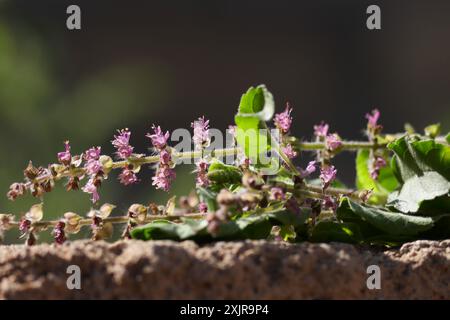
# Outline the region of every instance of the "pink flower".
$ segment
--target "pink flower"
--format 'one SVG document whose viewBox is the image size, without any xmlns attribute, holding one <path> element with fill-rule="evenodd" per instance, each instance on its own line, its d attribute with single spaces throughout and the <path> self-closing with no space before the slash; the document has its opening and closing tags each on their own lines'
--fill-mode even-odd
<svg viewBox="0 0 450 320">
<path fill-rule="evenodd" d="M 342 146 L 342 141 L 341 141 L 339 136 L 335 133 L 333 134 L 331 134 L 326 137 L 326 146 L 329 151 L 334 151 L 340 147 Z"/>
<path fill-rule="evenodd" d="M 115 140 L 111 141 L 113 145 L 116 149 L 116 154 L 119 159 L 126 159 L 128 158 L 132 155 L 134 147 L 130 146 L 129 141 L 131 136 L 131 132 L 127 129 L 121 129 L 123 130 L 118 130 L 119 135 L 114 135 Z"/>
<path fill-rule="evenodd" d="M 84 157 L 86 161 L 93 160 L 98 160 L 100 156 L 101 152 L 101 147 L 92 147 L 85 152 Z"/>
<path fill-rule="evenodd" d="M 362 190 L 359 194 L 359 198 L 360 198 L 362 202 L 366 203 L 370 198 L 373 192 L 373 189 L 369 190 Z"/>
<path fill-rule="evenodd" d="M 284 147 L 282 147 L 282 150 L 285 155 L 290 159 L 292 159 L 296 157 L 297 155 L 297 153 L 294 149 L 293 151 L 292 145 L 288 144 Z"/>
<path fill-rule="evenodd" d="M 335 198 L 327 195 L 328 196 L 325 196 L 322 202 L 323 208 L 326 210 L 330 210 L 330 209 L 335 212 L 337 208 L 337 203 Z"/>
<path fill-rule="evenodd" d="M 292 108 L 287 104 L 285 111 L 281 113 L 275 115 L 274 122 L 275 126 L 285 134 L 289 132 L 292 122 L 292 118 L 290 115 L 292 111 Z"/>
<path fill-rule="evenodd" d="M 366 116 L 365 116 L 368 121 L 368 128 L 375 128 L 379 125 L 377 123 L 379 119 L 380 115 L 380 113 L 378 109 L 373 109 L 375 110 L 372 110 L 371 114 L 367 113 Z"/>
<path fill-rule="evenodd" d="M 64 142 L 65 146 L 65 151 L 61 152 L 58 153 L 57 156 L 59 162 L 65 165 L 70 165 L 72 157 L 70 152 L 71 148 L 68 140 Z"/>
<path fill-rule="evenodd" d="M 196 171 L 197 175 L 196 180 L 196 185 L 199 187 L 207 187 L 211 184 L 207 176 L 207 173 L 209 165 L 205 160 L 202 159 L 196 163 L 196 167 L 197 167 Z"/>
<path fill-rule="evenodd" d="M 209 120 L 205 120 L 205 116 L 198 118 L 198 120 L 191 123 L 191 127 L 194 129 L 194 133 L 193 138 L 194 144 L 197 148 L 201 148 L 205 146 L 209 145 L 210 140 L 209 135 Z"/>
<path fill-rule="evenodd" d="M 54 238 L 56 243 L 58 244 L 62 244 L 67 240 L 65 235 L 65 231 L 64 229 L 66 224 L 62 221 L 59 221 L 54 228 L 53 231 Z"/>
<path fill-rule="evenodd" d="M 172 160 L 171 153 L 165 149 L 160 152 L 160 163 L 162 164 L 166 164 L 166 165 L 170 164 L 171 160 Z"/>
<path fill-rule="evenodd" d="M 303 178 L 307 177 L 316 171 L 316 161 L 310 161 L 307 166 L 305 170 L 301 169 L 300 171 L 301 173 L 301 177 Z"/>
<path fill-rule="evenodd" d="M 102 167 L 99 161 L 98 161 L 100 157 L 101 152 L 101 148 L 99 147 L 93 147 L 89 149 L 84 153 L 84 158 L 86 161 L 85 165 L 86 173 L 89 175 L 95 175 L 99 173 L 102 169 Z"/>
<path fill-rule="evenodd" d="M 330 165 L 332 166 L 326 166 L 321 168 L 321 171 L 320 176 L 319 176 L 323 183 L 323 189 L 324 189 L 328 188 L 332 181 L 333 182 L 334 181 L 336 177 L 337 171 L 334 166 Z"/>
<path fill-rule="evenodd" d="M 278 201 L 280 200 L 284 200 L 285 198 L 285 194 L 283 189 L 279 187 L 272 187 L 270 191 L 270 200 Z"/>
<path fill-rule="evenodd" d="M 208 212 L 208 208 L 205 202 L 200 202 L 198 206 L 198 209 L 200 213 L 206 213 Z"/>
<path fill-rule="evenodd" d="M 25 218 L 22 218 L 19 223 L 19 231 L 23 232 L 21 233 L 23 234 L 27 232 L 31 226 L 31 221 Z"/>
<path fill-rule="evenodd" d="M 381 169 L 387 165 L 386 161 L 383 157 L 377 156 L 376 155 L 372 162 L 371 167 L 370 174 L 372 178 L 372 179 L 377 180 Z"/>
<path fill-rule="evenodd" d="M 96 203 L 100 198 L 97 188 L 94 183 L 94 179 L 92 178 L 90 179 L 89 179 L 85 186 L 82 189 L 83 191 L 92 195 L 91 201 L 94 203 Z"/>
<path fill-rule="evenodd" d="M 93 159 L 89 159 L 91 160 L 88 160 L 85 166 L 86 172 L 89 175 L 95 175 L 97 174 L 103 169 L 101 163 L 97 160 Z"/>
<path fill-rule="evenodd" d="M 170 136 L 170 134 L 167 130 L 166 133 L 163 133 L 160 126 L 156 127 L 157 126 L 153 125 L 152 128 L 154 131 L 153 135 L 149 133 L 145 136 L 149 138 L 150 138 L 152 143 L 155 148 L 161 150 L 165 148 L 167 144 L 167 142 Z"/>
<path fill-rule="evenodd" d="M 139 181 L 135 173 L 129 168 L 124 168 L 119 176 L 120 183 L 126 186 L 133 184 Z"/>
<path fill-rule="evenodd" d="M 328 135 L 329 125 L 323 121 L 318 125 L 314 125 L 314 135 L 317 137 L 321 137 L 323 138 L 327 136 Z"/>
<path fill-rule="evenodd" d="M 172 169 L 167 165 L 163 165 L 158 168 L 154 177 L 152 177 L 153 183 L 152 183 L 156 188 L 157 189 L 161 189 L 167 192 L 170 188 L 171 182 L 176 178 L 176 174 L 174 170 Z"/>
</svg>

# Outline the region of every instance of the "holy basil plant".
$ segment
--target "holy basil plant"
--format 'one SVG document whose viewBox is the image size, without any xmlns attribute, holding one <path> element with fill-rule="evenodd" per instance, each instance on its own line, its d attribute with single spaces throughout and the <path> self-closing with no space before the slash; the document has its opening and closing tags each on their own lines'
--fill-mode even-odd
<svg viewBox="0 0 450 320">
<path fill-rule="evenodd" d="M 102 153 L 101 147 L 94 147 L 75 155 L 68 140 L 63 150 L 56 155 L 57 162 L 44 167 L 36 167 L 30 162 L 24 171 L 25 181 L 12 183 L 7 195 L 11 201 L 27 195 L 41 199 L 55 188 L 58 182 L 65 181 L 65 188 L 71 192 L 81 191 L 90 195 L 93 206 L 85 218 L 73 212 L 64 212 L 59 220 L 45 220 L 45 202 L 39 202 L 17 220 L 13 214 L 0 214 L 0 233 L 17 227 L 28 245 L 36 243 L 38 234 L 51 227 L 55 242 L 60 244 L 68 240 L 69 235 L 79 232 L 83 226 L 90 226 L 93 240 L 106 239 L 112 235 L 114 225 L 123 224 L 122 238 L 205 242 L 256 239 L 292 242 L 306 241 L 317 242 L 337 241 L 358 244 L 393 246 L 416 239 L 442 239 L 450 237 L 450 158 L 449 135 L 441 135 L 441 125 L 435 124 L 426 127 L 423 134 L 417 133 L 409 126 L 407 131 L 396 134 L 382 134 L 379 109 L 366 114 L 367 121 L 364 141 L 346 141 L 324 121 L 313 126 L 314 139 L 309 141 L 294 136 L 290 129 L 307 125 L 304 121 L 295 123 L 292 116 L 293 109 L 288 103 L 283 111 L 275 114 L 275 100 L 265 85 L 259 85 L 248 89 L 241 97 L 236 113 L 234 107 L 230 108 L 230 118 L 234 114 L 234 124 L 228 128 L 233 137 L 233 144 L 226 148 L 212 149 L 209 121 L 203 116 L 192 122 L 192 150 L 177 150 L 169 146 L 170 132 L 154 124 L 146 135 L 152 147 L 151 154 L 140 153 L 131 145 L 131 131 L 127 129 L 119 130 L 111 142 L 116 151 L 113 157 Z M 175 195 L 164 205 L 134 203 L 121 215 L 114 214 L 115 205 L 100 204 L 101 187 L 113 171 L 119 171 L 118 181 L 126 187 L 147 179 L 142 173 L 148 164 L 155 171 L 150 183 L 158 190 L 170 192 L 172 182 L 176 179 L 176 167 L 187 162 L 178 160 L 191 160 L 195 177 L 195 190 L 187 190 L 177 203 Z M 356 151 L 356 182 L 354 188 L 346 186 L 338 179 L 339 169 L 334 166 L 334 158 L 347 151 Z"/>
</svg>

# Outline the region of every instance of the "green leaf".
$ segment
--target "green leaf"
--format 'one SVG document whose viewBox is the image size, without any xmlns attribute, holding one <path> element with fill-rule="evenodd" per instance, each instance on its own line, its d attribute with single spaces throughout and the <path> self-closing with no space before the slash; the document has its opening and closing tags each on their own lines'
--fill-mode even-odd
<svg viewBox="0 0 450 320">
<path fill-rule="evenodd" d="M 273 116 L 275 108 L 274 101 L 272 94 L 268 91 L 265 85 L 260 85 L 255 88 L 251 86 L 246 93 L 242 95 L 241 100 L 239 105 L 238 114 L 242 116 L 252 116 L 256 117 L 262 121 L 269 121 Z"/>
<path fill-rule="evenodd" d="M 214 160 L 209 167 L 207 176 L 209 180 L 216 184 L 220 185 L 229 184 L 237 184 L 241 183 L 242 176 L 242 172 L 236 167 L 231 165 L 227 165 L 222 162 L 218 160 Z"/>
<path fill-rule="evenodd" d="M 405 213 L 414 213 L 419 212 L 423 202 L 432 200 L 442 196 L 447 196 L 450 189 L 450 146 L 437 143 L 433 140 L 414 140 L 408 137 L 403 137 L 387 145 L 389 148 L 395 152 L 394 165 L 396 173 L 403 183 L 400 189 L 390 194 L 388 200 L 388 204 L 398 210 Z M 447 208 L 446 212 L 450 212 L 450 208 Z"/>
<path fill-rule="evenodd" d="M 340 223 L 332 221 L 323 221 L 315 225 L 312 231 L 311 236 L 309 240 L 312 242 L 330 242 L 337 241 L 335 242 L 354 243 L 359 243 L 362 238 L 359 227 L 356 223 Z"/>
<path fill-rule="evenodd" d="M 428 126 L 424 129 L 425 135 L 426 135 L 433 139 L 437 137 L 440 133 L 441 129 L 441 127 L 439 123 L 435 124 L 433 124 Z"/>
<path fill-rule="evenodd" d="M 255 88 L 251 86 L 246 93 L 242 97 L 239 106 L 238 112 L 234 119 L 237 127 L 236 134 L 236 139 L 239 145 L 243 148 L 245 155 L 249 158 L 256 164 L 262 164 L 267 165 L 271 163 L 270 158 L 263 158 L 263 155 L 266 155 L 271 146 L 270 134 L 266 129 L 264 122 L 270 120 L 274 113 L 274 101 L 272 95 L 263 84 Z"/>
<path fill-rule="evenodd" d="M 450 134 L 449 132 L 446 136 L 446 138 L 445 138 L 447 143 L 450 144 Z"/>
<path fill-rule="evenodd" d="M 442 175 L 448 180 L 450 180 L 450 147 L 447 145 L 437 143 L 433 140 L 426 140 L 424 141 L 416 141 L 411 143 L 412 146 L 418 158 L 426 164 L 429 168 L 429 170 L 433 170 L 438 172 Z"/>
<path fill-rule="evenodd" d="M 208 223 L 204 220 L 197 220 L 187 219 L 182 223 L 175 223 L 164 220 L 158 220 L 140 227 L 136 227 L 131 231 L 131 235 L 134 239 L 147 240 L 174 240 L 178 241 L 196 237 L 198 238 L 207 236 L 206 229 Z"/>
<path fill-rule="evenodd" d="M 373 190 L 377 194 L 386 195 L 394 190 L 398 187 L 398 182 L 393 173 L 392 168 L 388 166 L 381 168 L 379 176 L 377 180 L 372 179 L 369 169 L 370 150 L 359 150 L 357 154 L 356 161 L 356 185 L 358 189 L 363 190 Z M 373 200 L 377 203 L 383 202 L 377 199 L 377 195 L 374 195 L 371 200 Z"/>
<path fill-rule="evenodd" d="M 413 216 L 396 212 L 392 212 L 376 207 L 358 204 L 344 197 L 341 202 L 337 211 L 337 217 L 344 222 L 351 222 L 358 223 L 360 220 L 366 222 L 380 231 L 389 235 L 401 236 L 414 236 L 431 229 L 434 225 L 434 219 L 431 217 Z"/>
<path fill-rule="evenodd" d="M 181 223 L 173 223 L 169 221 L 163 221 L 159 220 L 133 229 L 131 233 L 132 237 L 136 239 L 147 240 L 160 240 L 164 239 L 180 241 L 185 240 L 192 240 L 200 242 L 204 242 L 222 240 L 264 239 L 269 237 L 272 227 L 276 225 L 297 227 L 304 223 L 304 219 L 296 214 L 283 210 L 277 211 L 260 213 L 256 212 L 248 216 L 234 220 L 226 222 L 220 225 L 219 231 L 217 237 L 212 237 L 207 231 L 207 227 L 208 223 L 204 220 L 183 219 Z"/>
</svg>

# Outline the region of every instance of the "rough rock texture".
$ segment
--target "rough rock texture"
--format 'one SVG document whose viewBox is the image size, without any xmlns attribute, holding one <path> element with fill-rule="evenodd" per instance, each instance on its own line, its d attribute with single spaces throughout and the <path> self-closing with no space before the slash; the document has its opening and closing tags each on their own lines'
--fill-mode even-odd
<svg viewBox="0 0 450 320">
<path fill-rule="evenodd" d="M 42 244 L 34 247 L 16 246 L 0 246 L 0 299 L 71 299 L 75 298 L 114 299 L 319 299 L 450 299 L 450 240 L 440 242 L 432 241 L 418 241 L 406 244 L 396 250 L 376 251 L 345 244 L 286 244 L 262 241 L 222 242 L 204 246 L 199 246 L 192 242 L 175 243 L 168 241 L 147 242 L 131 241 L 110 244 L 103 242 L 77 241 L 60 246 Z M 66 285 L 68 265 L 77 264 L 81 269 L 82 290 L 68 290 Z M 367 266 L 377 264 L 381 270 L 381 290 L 367 290 Z"/>
</svg>

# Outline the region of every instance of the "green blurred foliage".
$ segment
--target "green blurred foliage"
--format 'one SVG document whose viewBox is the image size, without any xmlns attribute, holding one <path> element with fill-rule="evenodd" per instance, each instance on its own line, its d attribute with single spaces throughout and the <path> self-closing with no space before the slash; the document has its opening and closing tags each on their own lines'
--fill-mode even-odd
<svg viewBox="0 0 450 320">
<path fill-rule="evenodd" d="M 56 153 L 63 149 L 63 141 L 67 139 L 71 141 L 73 154 L 80 153 L 92 146 L 102 146 L 104 154 L 113 152 L 110 142 L 117 128 L 149 127 L 152 122 L 152 114 L 157 113 L 158 107 L 168 96 L 166 73 L 155 64 L 143 63 L 111 65 L 84 75 L 73 83 L 67 83 L 63 68 L 59 63 L 60 59 L 53 56 L 65 51 L 50 52 L 44 41 L 35 35 L 32 30 L 26 30 L 0 23 L 0 133 L 2 138 L 0 142 L 2 156 L 0 162 L 0 211 L 15 214 L 18 218 L 39 200 L 28 195 L 13 202 L 7 200 L 6 193 L 10 184 L 23 178 L 22 171 L 30 159 L 34 164 L 43 166 L 56 161 Z M 135 202 L 147 203 L 151 201 L 162 203 L 168 199 L 169 195 L 163 192 L 155 191 L 151 184 L 152 171 L 147 169 L 140 172 L 141 185 L 129 187 L 131 191 L 124 191 L 124 187 L 118 184 L 116 172 L 103 185 L 100 191 L 102 197 L 101 202 L 109 202 L 118 205 L 115 214 L 120 214 Z M 81 192 L 66 192 L 61 181 L 53 191 L 44 197 L 45 219 L 54 219 L 60 217 L 64 212 L 71 211 L 84 215 L 92 206 L 88 194 Z M 178 177 L 171 194 L 181 193 L 194 186 L 188 168 L 178 170 Z M 14 230 L 6 234 L 6 243 L 16 242 L 18 234 Z M 137 132 L 131 137 L 142 143 L 144 139 L 136 136 L 144 136 L 145 132 Z M 50 240 L 50 232 L 43 232 L 40 239 L 44 241 Z M 89 231 L 86 227 L 77 237 L 89 237 Z M 136 152 L 146 152 L 145 147 L 142 151 L 137 148 Z"/>
</svg>

